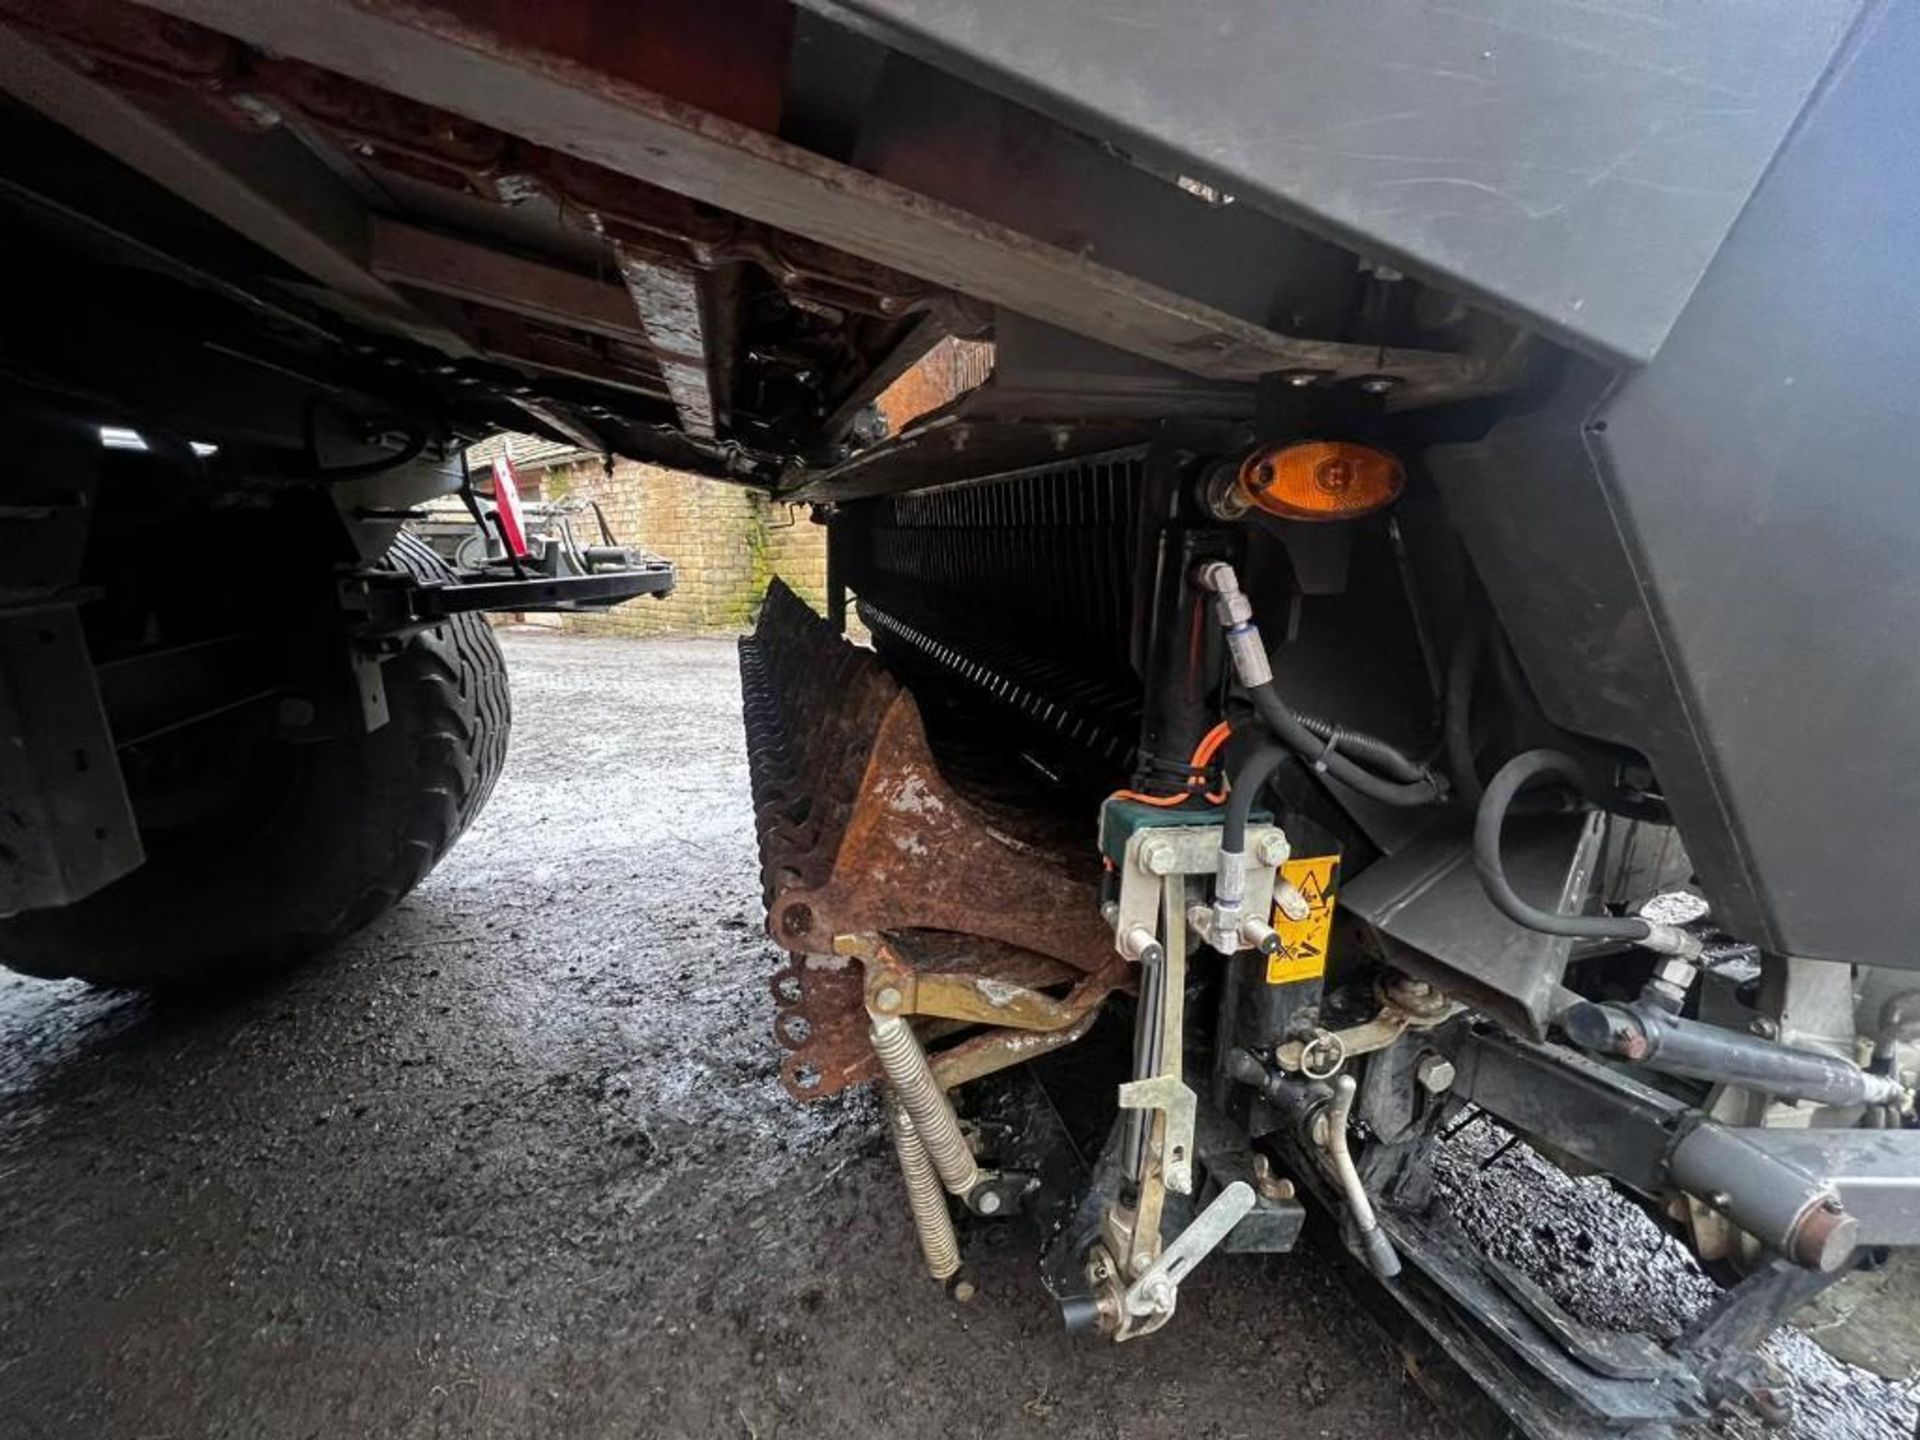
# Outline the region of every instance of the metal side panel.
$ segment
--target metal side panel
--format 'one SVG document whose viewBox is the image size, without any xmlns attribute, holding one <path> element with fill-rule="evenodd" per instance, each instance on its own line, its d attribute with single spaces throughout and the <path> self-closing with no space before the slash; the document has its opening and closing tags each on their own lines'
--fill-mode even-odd
<svg viewBox="0 0 1920 1440">
<path fill-rule="evenodd" d="M 1126 0 L 802 0 L 811 7 L 1151 159 L 1434 279 L 1450 280 L 1596 354 L 1638 361 L 1653 356 L 1862 6 L 1862 0 L 1665 0 L 1480 0 L 1451 6 L 1427 0 Z"/>
<path fill-rule="evenodd" d="M 1920 377 L 1920 86 L 1920 7 L 1905 2 L 1880 8 L 1768 174 L 1653 367 L 1628 381 L 1601 412 L 1589 437 L 1688 692 L 1688 703 L 1784 952 L 1820 958 L 1915 968 L 1920 895 L 1912 880 L 1920 835 L 1920 539 L 1913 390 Z"/>
<path fill-rule="evenodd" d="M 73 903 L 137 867 L 145 859 L 75 605 L 52 600 L 37 608 L 17 608 L 0 615 L 0 914 Z"/>
<path fill-rule="evenodd" d="M 1920 169 L 1919 6 L 1878 6 L 1784 147 L 1653 364 L 1607 389 L 1576 375 L 1555 407 L 1498 425 L 1482 444 L 1432 451 L 1431 463 L 1528 673 L 1555 719 L 1647 752 L 1723 925 L 1780 953 L 1908 969 L 1919 967 L 1920 894 L 1911 875 L 1920 844 L 1920 522 L 1912 389 L 1920 377 Z"/>
</svg>

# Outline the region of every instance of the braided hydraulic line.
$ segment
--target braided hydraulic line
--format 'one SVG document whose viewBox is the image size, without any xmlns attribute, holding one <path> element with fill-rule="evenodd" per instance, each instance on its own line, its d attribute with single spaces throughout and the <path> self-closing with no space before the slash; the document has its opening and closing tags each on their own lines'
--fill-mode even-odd
<svg viewBox="0 0 1920 1440">
<path fill-rule="evenodd" d="M 899 1016 L 871 1016 L 870 1040 L 899 1101 L 947 1191 L 965 1198 L 981 1180 L 981 1173 L 967 1143 L 949 1099 L 934 1076 L 918 1040 L 907 1021 Z"/>
<path fill-rule="evenodd" d="M 961 1269 L 957 1238 L 939 1176 L 911 1118 L 895 1092 L 887 1090 L 884 1102 L 889 1126 L 902 1171 L 914 1228 L 928 1271 L 936 1281 L 945 1282 Z"/>
</svg>

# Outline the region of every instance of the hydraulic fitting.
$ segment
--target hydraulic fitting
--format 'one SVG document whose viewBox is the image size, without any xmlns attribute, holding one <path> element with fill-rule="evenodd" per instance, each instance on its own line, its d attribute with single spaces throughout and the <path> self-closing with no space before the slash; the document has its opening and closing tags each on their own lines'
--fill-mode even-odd
<svg viewBox="0 0 1920 1440">
<path fill-rule="evenodd" d="M 1246 861 L 1244 852 L 1227 850 L 1223 846 L 1217 853 L 1211 920 L 1207 940 L 1217 950 L 1229 954 L 1239 947 L 1240 940 L 1239 932 L 1244 913 Z"/>
<path fill-rule="evenodd" d="M 1225 562 L 1215 561 L 1201 565 L 1195 573 L 1196 583 L 1215 595 L 1214 610 L 1225 635 L 1236 674 L 1244 688 L 1252 690 L 1270 683 L 1273 675 L 1258 629 L 1252 622 L 1252 604 L 1241 590 L 1233 567 Z"/>
</svg>

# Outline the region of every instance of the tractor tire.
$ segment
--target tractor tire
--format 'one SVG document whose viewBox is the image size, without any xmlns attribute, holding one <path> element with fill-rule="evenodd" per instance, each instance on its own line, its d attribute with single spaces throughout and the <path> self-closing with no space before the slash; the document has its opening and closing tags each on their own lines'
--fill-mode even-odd
<svg viewBox="0 0 1920 1440">
<path fill-rule="evenodd" d="M 481 810 L 503 768 L 511 723 L 504 655 L 481 615 L 459 615 L 415 636 L 382 666 L 390 719 L 372 733 L 342 734 L 303 743 L 262 743 L 237 780 L 233 764 L 215 757 L 200 784 L 233 793 L 210 821 L 151 830 L 142 814 L 143 866 L 73 905 L 0 919 L 0 964 L 27 974 L 117 987 L 241 982 L 325 951 L 388 910 L 424 878 Z M 447 565 L 421 540 L 402 534 L 384 562 L 426 580 L 447 575 Z"/>
</svg>

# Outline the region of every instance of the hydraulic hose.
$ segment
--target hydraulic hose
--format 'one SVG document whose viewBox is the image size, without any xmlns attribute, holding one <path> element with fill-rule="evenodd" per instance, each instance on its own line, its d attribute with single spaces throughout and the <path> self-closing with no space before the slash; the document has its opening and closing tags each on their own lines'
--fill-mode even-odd
<svg viewBox="0 0 1920 1440">
<path fill-rule="evenodd" d="M 1501 836 L 1504 822 L 1518 792 L 1535 779 L 1552 776 L 1578 788 L 1584 777 L 1575 759 L 1558 751 L 1536 750 L 1523 753 L 1504 764 L 1487 786 L 1476 811 L 1473 845 L 1475 866 L 1484 889 L 1492 903 L 1511 920 L 1525 928 L 1550 935 L 1623 941 L 1643 945 L 1664 953 L 1696 957 L 1700 948 L 1698 940 L 1682 930 L 1635 917 L 1565 915 L 1541 909 L 1523 900 L 1508 882 L 1501 856 Z"/>
<path fill-rule="evenodd" d="M 1291 757 L 1292 752 L 1285 746 L 1269 742 L 1258 747 L 1231 776 L 1230 790 L 1223 816 L 1221 850 L 1235 855 L 1244 854 L 1246 830 L 1251 809 L 1258 792 L 1278 767 Z"/>
<path fill-rule="evenodd" d="M 1874 1035 L 1874 1043 L 1869 1067 L 1878 1073 L 1891 1075 L 1894 1071 L 1898 1044 L 1920 1029 L 1920 990 L 1909 990 L 1892 995 L 1882 1005 Z"/>
<path fill-rule="evenodd" d="M 1473 691 L 1487 639 L 1489 620 L 1484 610 L 1477 605 L 1466 621 L 1449 661 L 1444 700 L 1444 745 L 1454 790 L 1474 807 L 1485 792 L 1477 776 L 1471 733 Z"/>
<path fill-rule="evenodd" d="M 1383 804 L 1400 807 L 1414 807 L 1438 803 L 1447 797 L 1444 782 L 1430 771 L 1415 770 L 1421 778 L 1410 782 L 1384 778 L 1354 762 L 1340 751 L 1340 743 L 1317 735 L 1289 708 L 1275 690 L 1270 677 L 1261 683 L 1247 685 L 1243 676 L 1243 687 L 1264 725 L 1280 740 L 1312 765 L 1348 787 Z"/>
<path fill-rule="evenodd" d="M 1358 792 L 1387 805 L 1409 807 L 1440 803 L 1448 796 L 1444 779 L 1413 761 L 1381 739 L 1348 731 L 1323 720 L 1297 715 L 1274 689 L 1272 672 L 1248 601 L 1230 564 L 1216 561 L 1201 565 L 1195 575 L 1196 583 L 1215 595 L 1216 616 L 1224 632 L 1237 677 L 1261 721 L 1272 734 L 1316 769 Z M 1388 775 L 1384 778 L 1341 752 L 1343 748 L 1353 754 L 1365 754 Z"/>
<path fill-rule="evenodd" d="M 1294 711 L 1294 715 L 1303 727 L 1325 744 L 1331 744 L 1341 753 L 1358 759 L 1395 780 L 1415 784 L 1426 784 L 1427 770 L 1391 744 L 1377 737 L 1345 727 L 1304 712 Z"/>
</svg>

